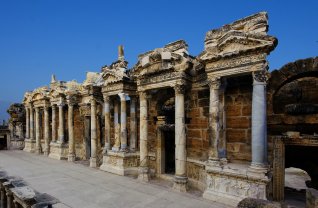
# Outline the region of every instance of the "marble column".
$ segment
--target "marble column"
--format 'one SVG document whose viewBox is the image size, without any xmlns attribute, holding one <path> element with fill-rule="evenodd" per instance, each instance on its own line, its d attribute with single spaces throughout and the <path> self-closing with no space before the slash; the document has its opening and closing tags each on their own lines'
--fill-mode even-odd
<svg viewBox="0 0 318 208">
<path fill-rule="evenodd" d="M 58 134 L 58 140 L 59 138 L 58 142 L 61 144 L 63 144 L 65 142 L 64 131 L 65 127 L 64 129 L 64 103 L 61 102 L 58 106 L 59 108 L 59 119 Z"/>
<path fill-rule="evenodd" d="M 91 101 L 91 154 L 90 163 L 90 167 L 97 167 L 97 128 L 96 107 L 96 102 L 93 98 Z"/>
<path fill-rule="evenodd" d="M 131 152 L 136 150 L 137 134 L 137 129 L 136 112 L 136 97 L 132 97 L 131 95 L 130 104 L 130 146 L 129 144 Z"/>
<path fill-rule="evenodd" d="M 175 89 L 175 176 L 173 188 L 178 191 L 185 192 L 187 191 L 187 184 L 186 163 L 187 158 L 186 147 L 186 142 L 185 123 L 184 96 L 185 86 L 183 85 L 176 85 L 174 89 Z"/>
<path fill-rule="evenodd" d="M 44 108 L 44 138 L 45 144 L 44 155 L 47 156 L 49 155 L 50 148 L 49 143 L 49 130 L 50 132 L 49 125 L 49 108 L 50 107 L 46 106 Z"/>
<path fill-rule="evenodd" d="M 52 108 L 52 142 L 56 142 L 57 138 L 56 135 L 56 107 L 53 103 Z"/>
<path fill-rule="evenodd" d="M 30 137 L 29 133 L 29 129 L 30 121 L 29 123 L 30 119 L 30 112 L 29 114 L 30 110 L 29 112 L 29 107 L 27 107 L 25 108 L 26 112 L 26 139 L 29 139 Z"/>
<path fill-rule="evenodd" d="M 119 116 L 119 106 L 117 100 L 114 100 L 114 132 L 115 142 L 112 148 L 113 151 L 119 151 L 120 149 L 120 128 L 118 116 Z"/>
<path fill-rule="evenodd" d="M 30 113 L 29 111 L 30 117 L 30 123 L 29 132 L 30 136 L 29 138 L 30 140 L 34 140 L 35 139 L 34 136 L 34 118 L 33 107 L 31 104 L 30 109 Z"/>
<path fill-rule="evenodd" d="M 149 181 L 149 176 L 148 157 L 147 139 L 148 135 L 148 114 L 147 99 L 147 95 L 145 91 L 141 91 L 139 94 L 140 102 L 140 163 L 139 174 L 138 179 L 144 181 Z"/>
<path fill-rule="evenodd" d="M 110 100 L 109 96 L 104 96 L 104 105 L 105 127 L 105 140 L 104 155 L 109 149 L 110 151 L 110 137 L 111 131 L 110 133 L 111 127 L 110 122 Z"/>
<path fill-rule="evenodd" d="M 220 105 L 219 95 L 220 87 L 221 83 L 219 78 L 215 78 L 211 80 L 210 79 L 209 85 L 210 89 L 209 116 L 209 124 L 210 136 L 209 134 L 210 139 L 209 156 L 209 164 L 218 166 L 220 161 L 218 149 L 219 144 L 220 140 L 220 119 L 219 121 Z"/>
<path fill-rule="evenodd" d="M 74 120 L 73 103 L 68 102 L 68 130 L 69 144 L 69 148 L 68 161 L 72 162 L 75 161 L 75 157 L 76 157 L 75 153 L 75 149 L 74 132 Z"/>
<path fill-rule="evenodd" d="M 266 171 L 267 159 L 267 134 L 266 111 L 266 89 L 267 73 L 266 69 L 261 71 L 253 72 L 253 84 L 252 107 L 252 162 L 250 168 L 253 171 L 257 171 L 259 172 Z"/>
<path fill-rule="evenodd" d="M 120 119 L 121 127 L 120 133 L 121 143 L 121 151 L 126 151 L 127 149 L 127 121 L 126 104 L 126 94 L 124 93 L 119 93 L 119 95 L 121 103 L 121 121 Z"/>
<path fill-rule="evenodd" d="M 35 124 L 36 132 L 36 152 L 37 154 L 41 154 L 41 145 L 40 130 L 40 114 L 39 110 L 40 111 L 39 107 L 36 107 L 35 110 L 35 114 L 36 126 Z"/>
</svg>

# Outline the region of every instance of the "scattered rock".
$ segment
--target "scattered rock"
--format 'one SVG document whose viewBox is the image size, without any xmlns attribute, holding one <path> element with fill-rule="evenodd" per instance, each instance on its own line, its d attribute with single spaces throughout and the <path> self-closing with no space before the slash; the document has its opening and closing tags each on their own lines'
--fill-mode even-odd
<svg viewBox="0 0 318 208">
<path fill-rule="evenodd" d="M 237 208 L 282 208 L 281 204 L 277 203 L 278 202 L 273 202 L 266 200 L 250 198 L 246 198 L 239 202 Z"/>
</svg>

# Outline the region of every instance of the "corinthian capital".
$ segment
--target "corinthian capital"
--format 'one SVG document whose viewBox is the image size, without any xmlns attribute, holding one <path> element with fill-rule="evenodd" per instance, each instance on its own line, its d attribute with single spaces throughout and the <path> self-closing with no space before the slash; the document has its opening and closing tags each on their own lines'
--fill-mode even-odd
<svg viewBox="0 0 318 208">
<path fill-rule="evenodd" d="M 218 77 L 214 77 L 211 79 L 209 79 L 208 84 L 211 89 L 220 89 L 221 85 L 221 79 Z"/>
<path fill-rule="evenodd" d="M 175 93 L 178 94 L 184 94 L 185 92 L 185 85 L 182 85 L 178 84 L 174 86 Z"/>
<path fill-rule="evenodd" d="M 252 74 L 253 76 L 253 81 L 256 82 L 266 83 L 268 80 L 270 76 L 270 73 L 265 69 L 264 70 L 256 71 L 255 70 Z"/>
</svg>

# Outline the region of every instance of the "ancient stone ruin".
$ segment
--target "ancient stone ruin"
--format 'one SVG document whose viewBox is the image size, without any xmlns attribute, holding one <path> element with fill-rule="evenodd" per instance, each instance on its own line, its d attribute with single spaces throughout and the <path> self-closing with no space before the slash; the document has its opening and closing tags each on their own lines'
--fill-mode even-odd
<svg viewBox="0 0 318 208">
<path fill-rule="evenodd" d="M 190 56 L 187 43 L 183 39 L 139 55 L 138 61 L 132 68 L 128 68 L 128 63 L 125 59 L 123 46 L 119 47 L 118 59 L 108 66 L 103 66 L 99 72 L 87 72 L 85 81 L 81 83 L 74 81 L 60 81 L 53 75 L 50 84 L 25 93 L 23 101 L 26 114 L 25 134 L 20 132 L 19 136 L 25 135 L 25 144 L 24 151 L 45 155 L 52 158 L 71 161 L 80 160 L 89 160 L 90 167 L 121 175 L 132 175 L 143 181 L 148 181 L 155 177 L 173 181 L 173 189 L 184 192 L 193 187 L 202 191 L 204 198 L 236 206 L 244 198 L 268 199 L 279 201 L 284 199 L 284 176 L 285 160 L 289 161 L 285 154 L 286 147 L 292 146 L 292 153 L 303 147 L 313 148 L 317 146 L 318 62 L 318 57 L 292 63 L 270 73 L 268 69 L 267 55 L 276 48 L 277 42 L 275 37 L 268 35 L 268 17 L 264 11 L 207 32 L 204 43 L 204 50 L 197 56 Z M 313 179 L 312 184 L 316 189 L 317 169 L 307 171 Z M 314 154 L 311 149 L 308 154 Z"/>
</svg>

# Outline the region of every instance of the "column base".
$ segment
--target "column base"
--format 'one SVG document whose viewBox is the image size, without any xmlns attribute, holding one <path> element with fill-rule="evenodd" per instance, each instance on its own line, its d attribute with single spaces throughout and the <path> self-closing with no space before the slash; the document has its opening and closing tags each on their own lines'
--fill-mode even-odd
<svg viewBox="0 0 318 208">
<path fill-rule="evenodd" d="M 188 179 L 187 177 L 179 176 L 175 176 L 174 180 L 173 189 L 180 192 L 187 192 L 188 188 Z"/>
<path fill-rule="evenodd" d="M 90 160 L 90 167 L 93 168 L 97 168 L 98 166 L 97 162 L 97 158 L 95 158 L 91 157 Z"/>
<path fill-rule="evenodd" d="M 51 142 L 50 145 L 50 150 L 49 157 L 55 159 L 62 160 L 66 160 L 68 157 L 68 144 L 66 144 L 55 142 Z"/>
<path fill-rule="evenodd" d="M 139 167 L 138 172 L 138 180 L 144 182 L 149 182 L 150 178 L 149 168 L 147 167 Z"/>
<path fill-rule="evenodd" d="M 44 152 L 44 156 L 49 156 L 49 151 L 45 150 Z"/>
<path fill-rule="evenodd" d="M 74 162 L 76 158 L 75 154 L 69 154 L 68 157 L 68 161 L 70 162 Z"/>
<path fill-rule="evenodd" d="M 137 176 L 138 174 L 139 161 L 140 161 L 139 157 L 139 153 L 132 153 L 108 151 L 106 155 L 103 156 L 103 163 L 100 167 L 101 170 L 119 175 L 124 175 L 122 176 L 128 175 L 132 175 Z"/>
<path fill-rule="evenodd" d="M 236 206 L 242 199 L 247 198 L 266 199 L 266 190 L 269 180 L 266 176 L 258 175 L 249 175 L 249 166 L 242 164 L 236 164 L 230 163 L 225 166 L 221 168 L 215 168 L 211 166 L 206 166 L 207 181 L 206 182 L 207 187 L 203 194 L 203 198 L 222 203 L 232 206 Z"/>
<path fill-rule="evenodd" d="M 35 152 L 35 147 L 36 143 L 35 140 L 27 139 L 25 139 L 24 143 L 25 145 L 23 151 L 33 153 Z"/>
<path fill-rule="evenodd" d="M 268 172 L 268 168 L 264 165 L 256 165 L 252 163 L 249 167 L 247 173 L 249 176 L 260 177 L 266 177 L 266 173 Z"/>
</svg>

